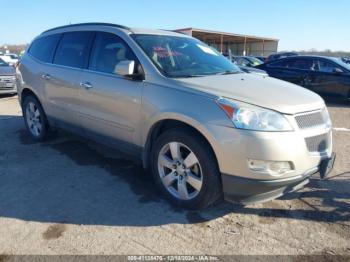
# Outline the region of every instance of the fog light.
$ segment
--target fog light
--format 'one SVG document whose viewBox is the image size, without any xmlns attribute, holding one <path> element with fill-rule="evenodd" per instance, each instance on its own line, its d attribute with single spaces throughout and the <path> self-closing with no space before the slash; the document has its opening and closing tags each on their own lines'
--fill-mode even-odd
<svg viewBox="0 0 350 262">
<path fill-rule="evenodd" d="M 275 176 L 282 175 L 293 170 L 294 170 L 293 165 L 291 162 L 285 161 L 270 161 L 258 160 L 248 159 L 248 163 L 250 170 L 256 172 L 267 173 Z"/>
</svg>

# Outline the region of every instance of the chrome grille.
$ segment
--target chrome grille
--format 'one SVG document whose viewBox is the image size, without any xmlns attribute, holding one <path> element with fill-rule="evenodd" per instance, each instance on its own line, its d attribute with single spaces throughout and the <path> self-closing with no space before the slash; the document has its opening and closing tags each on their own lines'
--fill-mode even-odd
<svg viewBox="0 0 350 262">
<path fill-rule="evenodd" d="M 14 88 L 15 84 L 15 78 L 12 76 L 0 76 L 0 89 L 10 89 Z"/>
<path fill-rule="evenodd" d="M 331 141 L 331 133 L 329 132 L 330 133 L 322 134 L 317 136 L 309 137 L 305 138 L 306 144 L 309 152 L 324 152 L 330 147 Z"/>
<path fill-rule="evenodd" d="M 15 78 L 12 76 L 0 76 L 0 82 L 7 83 L 11 83 L 15 82 Z"/>
<path fill-rule="evenodd" d="M 325 109 L 321 110 L 323 111 L 319 111 L 305 114 L 295 116 L 296 121 L 300 129 L 305 129 L 326 124 L 328 119 L 327 120 L 328 116 L 327 113 Z"/>
</svg>

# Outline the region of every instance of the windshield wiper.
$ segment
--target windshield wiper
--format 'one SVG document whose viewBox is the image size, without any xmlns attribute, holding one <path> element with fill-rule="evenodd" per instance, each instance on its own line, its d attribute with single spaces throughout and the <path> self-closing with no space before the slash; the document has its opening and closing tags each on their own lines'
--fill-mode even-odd
<svg viewBox="0 0 350 262">
<path fill-rule="evenodd" d="M 216 75 L 222 75 L 237 74 L 241 72 L 239 71 L 226 71 L 222 72 L 216 73 Z"/>
<path fill-rule="evenodd" d="M 203 77 L 208 75 L 194 74 L 190 74 L 188 75 L 182 75 L 176 76 L 172 76 L 172 78 L 186 78 L 199 77 Z"/>
<path fill-rule="evenodd" d="M 199 74 L 194 74 L 182 75 L 170 76 L 173 78 L 185 78 L 200 77 L 204 77 L 214 75 L 222 75 L 237 74 L 242 72 L 240 71 L 225 71 L 223 72 L 215 73 Z"/>
</svg>

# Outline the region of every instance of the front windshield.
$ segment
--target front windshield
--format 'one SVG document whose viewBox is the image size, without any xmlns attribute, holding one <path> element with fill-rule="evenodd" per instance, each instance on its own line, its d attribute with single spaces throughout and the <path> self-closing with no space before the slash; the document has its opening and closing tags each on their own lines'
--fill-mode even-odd
<svg viewBox="0 0 350 262">
<path fill-rule="evenodd" d="M 8 66 L 8 63 L 7 63 L 0 58 L 0 66 Z"/>
<path fill-rule="evenodd" d="M 205 44 L 193 38 L 161 35 L 146 35 L 136 34 L 132 36 L 159 70 L 167 77 L 192 77 L 219 74 L 224 74 L 237 73 L 241 72 L 239 68 L 219 53 Z"/>
</svg>

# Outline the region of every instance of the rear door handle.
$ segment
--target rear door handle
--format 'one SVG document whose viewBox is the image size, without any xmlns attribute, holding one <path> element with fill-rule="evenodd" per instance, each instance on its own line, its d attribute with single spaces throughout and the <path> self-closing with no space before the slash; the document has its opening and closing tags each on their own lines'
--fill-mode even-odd
<svg viewBox="0 0 350 262">
<path fill-rule="evenodd" d="M 88 90 L 89 89 L 93 88 L 93 85 L 89 82 L 82 82 L 81 81 L 80 86 L 83 87 Z"/>
<path fill-rule="evenodd" d="M 50 74 L 43 74 L 42 77 L 44 80 L 50 80 L 52 78 Z"/>
</svg>

